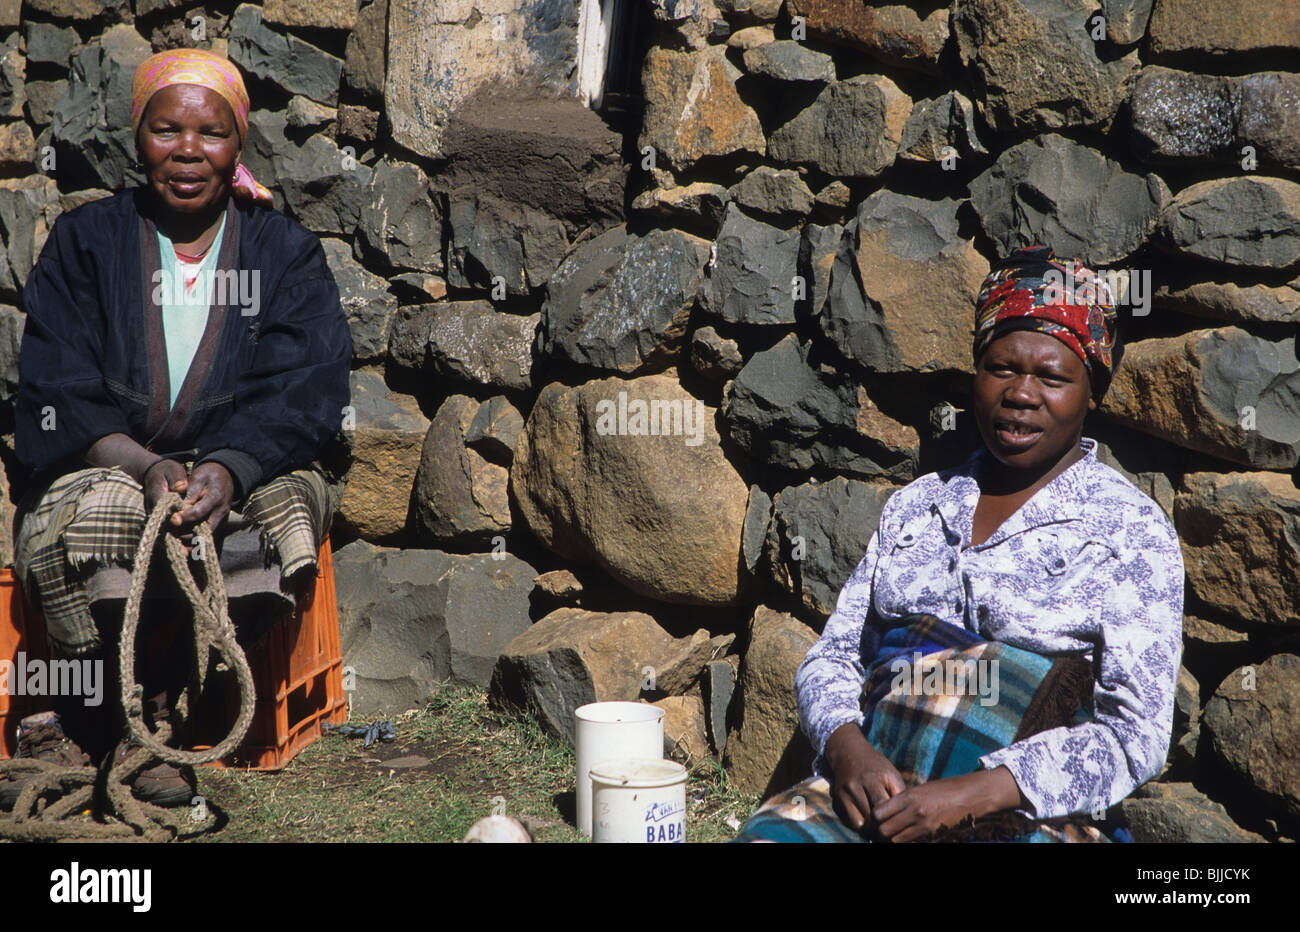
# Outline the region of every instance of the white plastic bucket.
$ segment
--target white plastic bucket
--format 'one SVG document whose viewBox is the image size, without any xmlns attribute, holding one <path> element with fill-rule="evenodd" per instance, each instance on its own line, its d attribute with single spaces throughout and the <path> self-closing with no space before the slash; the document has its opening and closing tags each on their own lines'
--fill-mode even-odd
<svg viewBox="0 0 1300 932">
<path fill-rule="evenodd" d="M 592 833 L 592 789 L 588 771 L 593 763 L 619 758 L 662 759 L 665 710 L 648 704 L 632 702 L 598 702 L 581 706 L 575 712 L 575 737 L 577 764 L 576 811 L 579 829 L 589 837 Z"/>
<path fill-rule="evenodd" d="M 593 794 L 593 840 L 598 843 L 682 843 L 685 835 L 686 770 L 681 764 L 667 760 L 618 759 L 598 763 L 590 768 Z"/>
</svg>

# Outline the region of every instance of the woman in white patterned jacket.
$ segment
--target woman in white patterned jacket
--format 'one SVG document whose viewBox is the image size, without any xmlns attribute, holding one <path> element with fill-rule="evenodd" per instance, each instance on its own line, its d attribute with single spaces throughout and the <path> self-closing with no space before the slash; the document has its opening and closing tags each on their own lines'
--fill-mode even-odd
<svg viewBox="0 0 1300 932">
<path fill-rule="evenodd" d="M 1184 579 L 1181 550 L 1174 528 L 1156 503 L 1096 457 L 1096 441 L 1082 437 L 1083 421 L 1108 388 L 1115 361 L 1115 309 L 1104 281 L 1075 262 L 1057 260 L 1046 246 L 1018 250 L 993 269 L 979 294 L 974 343 L 973 415 L 985 445 L 959 467 L 922 476 L 889 499 L 863 559 L 840 593 L 837 607 L 795 677 L 801 723 L 817 755 L 816 778 L 795 788 L 801 819 L 819 794 L 831 833 L 902 842 L 929 837 L 941 829 L 1012 813 L 1038 824 L 1079 813 L 1099 814 L 1161 771 L 1168 751 L 1180 654 Z M 1088 662 L 1081 680 L 1091 713 L 1087 719 L 1044 730 L 978 757 L 977 770 L 907 786 L 898 766 L 868 742 L 862 704 L 865 673 L 892 622 L 921 613 L 976 636 L 1050 657 L 1071 656 Z M 831 839 L 803 829 L 802 840 Z M 748 826 L 741 839 L 762 837 Z"/>
</svg>

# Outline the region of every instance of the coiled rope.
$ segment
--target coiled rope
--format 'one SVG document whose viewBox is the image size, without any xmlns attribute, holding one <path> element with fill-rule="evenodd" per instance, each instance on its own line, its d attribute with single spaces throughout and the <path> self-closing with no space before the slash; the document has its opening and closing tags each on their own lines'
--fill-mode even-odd
<svg viewBox="0 0 1300 932">
<path fill-rule="evenodd" d="M 210 816 L 195 822 L 190 809 L 170 810 L 133 797 L 130 784 L 144 770 L 162 761 L 187 767 L 224 758 L 241 744 L 252 722 L 256 698 L 251 670 L 229 617 L 228 602 L 213 535 L 206 521 L 196 526 L 194 553 L 189 555 L 178 537 L 163 531 L 163 522 L 185 505 L 179 493 L 170 492 L 161 497 L 146 520 L 134 563 L 119 645 L 121 701 L 129 735 L 139 745 L 124 753 L 111 753 L 101 767 L 73 767 L 32 759 L 0 760 L 0 775 L 15 774 L 29 777 L 10 814 L 0 813 L 0 839 L 19 841 L 163 841 L 208 830 L 213 822 Z M 217 651 L 237 677 L 241 710 L 229 734 L 215 746 L 203 751 L 187 751 L 166 746 L 173 732 L 168 722 L 160 722 L 158 732 L 151 732 L 144 721 L 143 686 L 135 681 L 135 645 L 150 562 L 160 534 L 175 578 L 192 606 L 195 652 L 190 684 L 176 701 L 176 713 L 183 721 L 203 689 L 212 650 Z M 78 817 L 97 803 L 96 787 L 103 787 L 98 800 L 108 804 L 93 822 Z M 192 560 L 202 563 L 205 585 L 201 589 L 192 570 Z"/>
</svg>

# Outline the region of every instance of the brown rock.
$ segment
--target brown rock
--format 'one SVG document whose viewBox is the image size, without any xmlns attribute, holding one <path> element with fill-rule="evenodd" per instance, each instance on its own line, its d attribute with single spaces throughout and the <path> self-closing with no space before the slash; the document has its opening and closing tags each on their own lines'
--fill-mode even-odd
<svg viewBox="0 0 1300 932">
<path fill-rule="evenodd" d="M 16 28 L 20 23 L 20 16 L 21 0 L 0 0 L 0 28 Z"/>
<path fill-rule="evenodd" d="M 688 185 L 665 188 L 656 187 L 644 191 L 635 198 L 632 207 L 670 222 L 691 221 L 704 221 L 715 234 L 730 197 L 728 189 L 721 185 L 708 182 L 694 182 Z"/>
<path fill-rule="evenodd" d="M 770 25 L 759 25 L 742 28 L 731 33 L 727 41 L 729 47 L 745 51 L 775 41 L 774 28 Z"/>
<path fill-rule="evenodd" d="M 986 120 L 997 133 L 1087 126 L 1107 130 L 1127 95 L 1129 82 L 1140 63 L 1135 49 L 1120 57 L 1102 61 L 1085 22 L 1097 9 L 1095 0 L 968 0 L 956 5 L 951 24 L 963 64 L 974 69 L 976 77 L 974 98 Z"/>
<path fill-rule="evenodd" d="M 1156 290 L 1152 304 L 1159 309 L 1239 323 L 1254 321 L 1277 323 L 1300 322 L 1300 276 L 1287 283 L 1276 285 L 1262 283 L 1245 285 L 1229 281 L 1217 280 L 1185 284 L 1163 285 Z"/>
<path fill-rule="evenodd" d="M 355 140 L 365 144 L 373 143 L 378 133 L 379 113 L 369 108 L 355 105 L 340 105 L 338 112 L 338 134 L 340 138 Z"/>
<path fill-rule="evenodd" d="M 734 84 L 742 73 L 716 49 L 710 48 L 687 53 L 654 47 L 646 56 L 642 77 L 645 111 L 637 148 L 651 146 L 677 170 L 687 168 L 702 157 L 726 155 L 737 152 L 766 153 L 766 142 L 757 115 L 739 97 Z"/>
<path fill-rule="evenodd" d="M 1217 56 L 1300 49 L 1300 6 L 1269 0 L 1242 0 L 1228 6 L 1212 0 L 1158 0 L 1148 26 L 1149 47 L 1151 54 L 1196 53 Z"/>
<path fill-rule="evenodd" d="M 850 177 L 877 177 L 894 164 L 903 130 L 912 109 L 912 100 L 888 78 L 880 75 L 860 75 L 828 84 L 811 103 L 798 102 L 786 106 L 768 140 L 768 154 L 779 162 L 814 165 L 826 174 Z"/>
<path fill-rule="evenodd" d="M 730 781 L 745 791 L 769 794 L 787 788 L 810 774 L 813 754 L 800 728 L 794 686 L 794 676 L 805 655 L 817 639 L 817 633 L 791 616 L 759 605 L 750 623 L 748 648 L 743 656 L 736 698 L 740 710 L 732 710 L 736 724 L 727 737 L 725 763 Z"/>
<path fill-rule="evenodd" d="M 491 547 L 496 537 L 509 531 L 511 524 L 508 496 L 508 470 L 487 460 L 466 445 L 467 433 L 481 405 L 478 401 L 463 395 L 452 395 L 439 408 L 425 437 L 415 483 L 415 518 L 425 537 L 436 545 L 455 545 L 459 547 Z"/>
<path fill-rule="evenodd" d="M 747 581 L 741 574 L 740 545 L 748 491 L 744 481 L 723 454 L 715 425 L 716 411 L 684 392 L 671 372 L 629 380 L 602 379 L 571 388 L 552 382 L 540 392 L 517 444 L 511 474 L 512 489 L 527 524 L 545 546 L 567 558 L 594 562 L 619 582 L 638 593 L 667 602 L 730 606 L 742 600 Z M 679 401 L 684 412 L 681 422 L 670 422 L 669 413 Z M 660 416 L 647 425 L 648 414 L 661 415 L 664 433 L 652 434 L 648 430 L 660 427 Z"/>
<path fill-rule="evenodd" d="M 677 652 L 660 667 L 655 670 L 655 690 L 676 697 L 688 692 L 697 682 L 714 651 L 714 645 L 706 629 L 698 629 L 688 638 L 679 638 L 677 644 Z"/>
<path fill-rule="evenodd" d="M 1300 184 L 1281 178 L 1261 176 L 1215 178 L 1182 189 L 1162 210 L 1157 225 L 1155 243 L 1180 257 L 1192 257 L 1232 266 L 1268 270 L 1296 270 L 1300 265 Z"/>
<path fill-rule="evenodd" d="M 284 26 L 310 27 L 343 30 L 351 30 L 357 23 L 358 0 L 264 0 L 263 21 Z"/>
<path fill-rule="evenodd" d="M 1249 643 L 1249 635 L 1223 624 L 1185 613 L 1183 621 L 1183 632 L 1185 641 L 1194 641 L 1206 645 L 1234 644 L 1243 646 Z"/>
<path fill-rule="evenodd" d="M 635 701 L 640 696 L 644 666 L 656 666 L 673 648 L 673 639 L 648 615 L 637 612 L 600 613 L 561 607 L 512 640 L 499 657 L 488 694 L 494 705 L 531 710 L 548 730 L 572 744 L 574 739 L 573 713 L 579 706 L 596 701 Z"/>
<path fill-rule="evenodd" d="M 958 201 L 932 201 L 880 190 L 860 204 L 855 225 L 846 229 L 866 301 L 861 306 L 862 317 L 853 317 L 855 308 L 845 305 L 835 308 L 829 300 L 822 309 L 824 327 L 847 355 L 880 372 L 925 371 L 974 372 L 970 354 L 976 296 L 990 267 L 969 239 L 960 236 L 957 219 Z M 852 324 L 873 321 L 870 335 Z M 849 270 L 837 261 L 831 278 Z M 949 313 L 935 315 L 934 307 L 949 307 Z"/>
<path fill-rule="evenodd" d="M 374 541 L 394 535 L 405 529 L 412 490 L 421 457 L 421 448 L 430 424 L 414 398 L 390 391 L 376 372 L 358 371 L 351 375 L 351 405 L 354 415 L 353 428 L 345 418 L 344 431 L 351 445 L 353 462 L 338 513 L 339 523 L 364 539 Z"/>
<path fill-rule="evenodd" d="M 1300 817 L 1300 693 L 1296 688 L 1300 678 L 1300 655 L 1284 653 L 1271 656 L 1262 663 L 1230 673 L 1219 686 L 1204 710 L 1203 725 L 1209 732 L 1211 753 L 1232 776 L 1249 788 L 1253 796 L 1272 813 L 1293 820 Z"/>
<path fill-rule="evenodd" d="M 535 580 L 536 587 L 542 594 L 561 603 L 574 604 L 580 597 L 584 588 L 581 582 L 571 571 L 563 569 L 547 572 L 539 575 Z"/>
<path fill-rule="evenodd" d="M 35 155 L 35 139 L 31 129 L 25 122 L 19 121 L 0 125 L 0 170 L 10 171 L 22 168 L 32 168 Z"/>
<path fill-rule="evenodd" d="M 717 382 L 724 382 L 737 374 L 743 366 L 744 360 L 737 342 L 720 336 L 712 326 L 706 326 L 696 330 L 692 336 L 691 351 L 691 362 L 695 369 L 703 376 Z"/>
<path fill-rule="evenodd" d="M 1179 336 L 1141 340 L 1128 346 L 1100 410 L 1112 420 L 1187 448 L 1255 468 L 1292 468 L 1300 457 L 1300 365 L 1294 357 L 1291 340 L 1268 340 L 1233 326 L 1212 330 L 1198 330 Z"/>
<path fill-rule="evenodd" d="M 689 768 L 693 768 L 709 756 L 709 745 L 705 730 L 704 703 L 698 695 L 670 696 L 652 703 L 665 711 L 664 728 L 665 756 L 682 764 Z"/>
<path fill-rule="evenodd" d="M 1120 804 L 1121 813 L 1129 825 L 1136 843 L 1258 843 L 1266 839 L 1236 825 L 1222 805 L 1213 801 L 1195 789 L 1191 783 L 1151 783 L 1142 788 L 1140 797 L 1137 793 Z"/>
<path fill-rule="evenodd" d="M 1229 617 L 1273 625 L 1300 625 L 1300 491 L 1286 475 L 1272 472 L 1187 474 L 1175 499 L 1175 524 L 1182 544 L 1186 576 L 1191 589 L 1201 600 Z"/>
<path fill-rule="evenodd" d="M 526 390 L 531 385 L 532 345 L 540 314 L 525 316 L 498 311 L 487 301 L 448 302 L 402 308 L 393 323 L 389 347 L 390 358 L 396 365 L 433 372 L 464 384 Z"/>
<path fill-rule="evenodd" d="M 372 100 L 382 99 L 384 92 L 387 47 L 387 32 L 388 0 L 375 0 L 362 8 L 356 15 L 356 23 L 347 40 L 343 75 L 346 84 Z"/>
<path fill-rule="evenodd" d="M 863 50 L 873 57 L 892 65 L 936 75 L 940 73 L 939 57 L 949 37 L 948 8 L 935 9 L 924 17 L 908 6 L 867 4 L 859 0 L 788 0 L 789 14 L 804 16 L 809 35 Z"/>
</svg>

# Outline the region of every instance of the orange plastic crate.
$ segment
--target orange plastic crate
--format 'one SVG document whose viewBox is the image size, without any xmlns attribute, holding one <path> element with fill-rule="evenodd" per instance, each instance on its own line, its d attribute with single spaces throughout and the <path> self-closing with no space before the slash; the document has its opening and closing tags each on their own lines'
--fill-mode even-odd
<svg viewBox="0 0 1300 932">
<path fill-rule="evenodd" d="M 275 626 L 258 647 L 247 652 L 257 696 L 254 718 L 242 744 L 230 757 L 209 766 L 246 768 L 267 771 L 279 770 L 321 735 L 321 723 L 339 724 L 347 720 L 347 702 L 343 691 L 341 647 L 331 552 L 327 538 L 319 554 L 320 573 L 309 599 L 294 615 Z M 203 697 L 194 711 L 194 727 L 185 746 L 198 749 L 210 747 L 223 737 L 238 714 L 238 694 L 233 673 L 210 674 Z M 19 649 L 27 649 L 29 658 L 35 653 L 22 645 L 37 641 L 45 657 L 44 627 L 40 616 L 24 601 L 9 569 L 0 574 L 0 599 L 8 598 L 8 605 L 0 603 L 0 659 L 13 657 Z M 0 721 L 4 726 L 4 742 L 0 742 L 0 757 L 8 757 L 17 745 L 13 739 L 18 719 L 40 708 L 11 696 L 12 708 L 6 708 L 0 696 Z"/>
<path fill-rule="evenodd" d="M 39 615 L 28 607 L 11 569 L 0 570 L 0 659 L 15 663 L 19 652 L 24 653 L 28 659 L 49 660 L 43 622 Z M 16 750 L 18 722 L 26 715 L 49 708 L 48 697 L 9 696 L 6 688 L 0 691 L 0 759 L 10 758 Z"/>
</svg>

